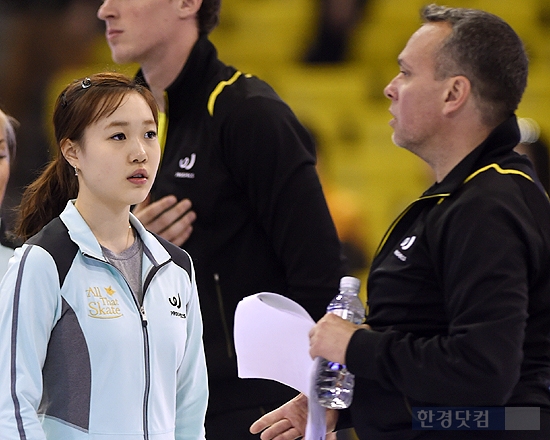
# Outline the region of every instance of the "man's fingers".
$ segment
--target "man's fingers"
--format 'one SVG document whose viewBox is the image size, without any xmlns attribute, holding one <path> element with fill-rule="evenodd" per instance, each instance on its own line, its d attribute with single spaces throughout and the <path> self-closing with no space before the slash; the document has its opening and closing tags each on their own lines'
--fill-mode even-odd
<svg viewBox="0 0 550 440">
<path fill-rule="evenodd" d="M 162 213 L 177 203 L 177 198 L 172 195 L 166 196 L 152 203 L 150 201 L 150 195 L 141 203 L 136 205 L 133 210 L 133 214 L 137 216 L 144 225 L 146 225 L 152 221 Z"/>
<path fill-rule="evenodd" d="M 174 196 L 167 196 L 155 202 L 148 204 L 146 201 L 136 206 L 133 212 L 146 228 L 164 237 L 163 232 L 173 227 L 169 234 L 172 238 L 178 236 L 189 227 L 195 218 L 195 214 L 184 217 L 191 207 L 191 203 L 188 199 L 184 199 L 178 202 Z M 187 236 L 191 233 L 187 230 Z"/>
<path fill-rule="evenodd" d="M 276 422 L 282 416 L 278 416 L 274 411 L 266 414 L 252 424 L 249 429 L 252 434 L 255 434 L 259 433 L 268 427 Z"/>
<path fill-rule="evenodd" d="M 196 214 L 192 211 L 188 211 L 185 215 L 178 220 L 167 228 L 162 231 L 160 235 L 169 241 L 177 246 L 180 246 L 187 241 L 193 230 L 192 224 L 196 218 Z"/>
<path fill-rule="evenodd" d="M 186 227 L 194 221 L 194 216 L 189 216 L 183 219 L 184 215 L 191 209 L 191 203 L 188 199 L 184 199 L 165 210 L 158 216 L 152 222 L 161 233 L 173 226 L 179 226 L 178 230 Z"/>
<path fill-rule="evenodd" d="M 307 420 L 307 397 L 300 394 L 280 407 L 263 416 L 251 425 L 250 432 L 254 434 L 262 432 L 260 438 L 263 440 L 292 440 L 303 436 Z"/>
<path fill-rule="evenodd" d="M 261 433 L 260 438 L 262 440 L 294 440 L 302 437 L 303 435 L 294 427 L 291 424 L 288 420 L 284 419 L 270 427 Z"/>
<path fill-rule="evenodd" d="M 250 427 L 250 433 L 256 434 L 261 432 L 260 439 L 263 440 L 293 440 L 303 436 L 292 424 L 288 419 L 282 419 L 272 424 L 269 422 L 261 422 L 261 418 Z"/>
</svg>

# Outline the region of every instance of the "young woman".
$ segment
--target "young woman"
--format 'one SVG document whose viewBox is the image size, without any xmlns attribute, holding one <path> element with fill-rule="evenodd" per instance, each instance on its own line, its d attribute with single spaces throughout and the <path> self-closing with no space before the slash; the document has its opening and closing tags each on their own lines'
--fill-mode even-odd
<svg viewBox="0 0 550 440">
<path fill-rule="evenodd" d="M 16 147 L 15 129 L 19 123 L 15 119 L 0 110 L 0 207 L 3 201 L 10 175 L 12 161 L 15 155 Z M 13 255 L 15 246 L 12 242 L 6 235 L 5 223 L 0 218 L 0 280 L 7 269 L 9 260 Z"/>
<path fill-rule="evenodd" d="M 160 159 L 160 149 L 157 137 L 157 108 L 151 92 L 121 74 L 102 73 L 71 83 L 57 99 L 54 114 L 55 136 L 61 152 L 23 195 L 17 232 L 24 238 L 32 236 L 15 254 L 15 264 L 11 265 L 0 287 L 0 430 L 1 438 L 34 440 L 39 439 L 165 440 L 204 439 L 204 420 L 207 402 L 207 378 L 202 339 L 202 324 L 192 262 L 185 252 L 148 232 L 130 212 L 130 206 L 144 200 L 150 190 Z"/>
</svg>

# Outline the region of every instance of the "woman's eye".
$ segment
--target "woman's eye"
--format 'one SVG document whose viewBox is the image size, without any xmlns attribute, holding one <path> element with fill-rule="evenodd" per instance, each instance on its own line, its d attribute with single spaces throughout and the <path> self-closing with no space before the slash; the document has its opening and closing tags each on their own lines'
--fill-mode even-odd
<svg viewBox="0 0 550 440">
<path fill-rule="evenodd" d="M 149 139 L 154 139 L 158 136 L 157 135 L 156 131 L 148 131 L 147 133 L 146 131 L 145 137 Z"/>
<path fill-rule="evenodd" d="M 126 139 L 126 135 L 125 137 L 124 133 L 118 133 L 114 135 L 111 138 L 115 140 L 122 140 Z"/>
</svg>

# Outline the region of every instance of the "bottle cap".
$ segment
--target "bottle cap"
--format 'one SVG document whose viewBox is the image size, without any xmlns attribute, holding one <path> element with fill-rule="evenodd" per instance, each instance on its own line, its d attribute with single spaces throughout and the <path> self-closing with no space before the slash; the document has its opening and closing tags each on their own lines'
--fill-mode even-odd
<svg viewBox="0 0 550 440">
<path fill-rule="evenodd" d="M 360 284 L 361 282 L 358 278 L 350 276 L 345 276 L 341 278 L 340 283 L 340 289 L 348 289 L 353 290 L 358 292 L 360 288 Z"/>
</svg>

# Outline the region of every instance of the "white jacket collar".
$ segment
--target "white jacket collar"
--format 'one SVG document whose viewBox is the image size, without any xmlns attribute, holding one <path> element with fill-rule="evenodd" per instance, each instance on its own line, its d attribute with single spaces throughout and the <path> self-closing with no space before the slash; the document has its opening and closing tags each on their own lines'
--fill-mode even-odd
<svg viewBox="0 0 550 440">
<path fill-rule="evenodd" d="M 74 200 L 69 200 L 63 212 L 61 213 L 60 218 L 67 228 L 71 239 L 78 246 L 82 253 L 89 255 L 99 260 L 106 261 L 104 257 L 99 243 L 88 225 L 74 205 Z M 148 231 L 144 227 L 134 215 L 130 213 L 130 222 L 137 232 L 144 244 L 145 249 L 144 251 L 149 257 L 155 260 L 151 262 L 155 265 L 163 264 L 170 259 L 170 255 L 153 235 Z"/>
</svg>

